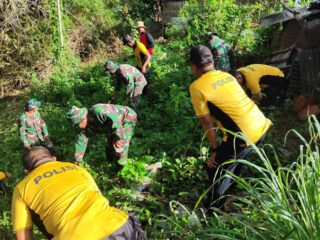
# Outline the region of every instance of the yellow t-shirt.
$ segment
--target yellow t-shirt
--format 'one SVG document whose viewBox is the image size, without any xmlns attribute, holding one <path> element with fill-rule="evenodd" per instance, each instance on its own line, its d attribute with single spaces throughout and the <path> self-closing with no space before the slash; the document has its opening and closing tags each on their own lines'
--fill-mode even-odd
<svg viewBox="0 0 320 240">
<path fill-rule="evenodd" d="M 256 94 L 260 92 L 264 88 L 268 86 L 264 86 L 260 85 L 260 83 L 261 77 L 269 75 L 270 76 L 275 76 L 284 77 L 284 76 L 283 72 L 279 69 L 275 67 L 267 65 L 261 64 L 252 64 L 245 67 L 239 68 L 237 71 L 241 72 L 244 76 L 246 81 L 245 83 L 246 87 L 250 90 L 251 94 Z"/>
<path fill-rule="evenodd" d="M 219 127 L 235 132 L 241 132 L 254 143 L 258 141 L 268 129 L 271 124 L 271 120 L 267 119 L 255 104 L 245 93 L 234 77 L 227 73 L 219 71 L 211 71 L 204 74 L 190 85 L 190 92 L 194 109 L 197 117 L 207 116 L 211 114 Z M 225 134 L 224 140 L 226 141 L 227 135 Z"/>
<path fill-rule="evenodd" d="M 12 211 L 13 230 L 16 232 L 32 228 L 32 222 L 30 210 L 32 210 L 39 215 L 48 232 L 53 235 L 55 240 L 88 240 L 103 239 L 115 231 L 127 221 L 128 215 L 117 209 L 109 206 L 109 202 L 100 192 L 95 182 L 89 173 L 84 169 L 71 163 L 61 162 L 49 162 L 38 167 L 30 173 L 15 187 L 12 200 Z"/>
<path fill-rule="evenodd" d="M 149 53 L 147 49 L 144 44 L 143 44 L 140 42 L 136 41 L 136 45 L 137 44 L 135 48 L 134 49 L 134 54 L 137 62 L 137 66 L 141 68 L 142 68 L 143 64 L 143 59 L 146 58 L 146 54 Z M 150 62 L 148 63 L 149 67 L 151 66 Z"/>
<path fill-rule="evenodd" d="M 5 172 L 0 172 L 0 180 L 2 180 L 6 179 L 6 175 Z"/>
</svg>

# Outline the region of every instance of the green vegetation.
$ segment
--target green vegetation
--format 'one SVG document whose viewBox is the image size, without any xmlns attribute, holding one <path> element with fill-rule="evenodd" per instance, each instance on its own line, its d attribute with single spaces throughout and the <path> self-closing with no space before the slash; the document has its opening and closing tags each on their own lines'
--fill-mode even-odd
<svg viewBox="0 0 320 240">
<path fill-rule="evenodd" d="M 135 211 L 142 222 L 150 239 L 320 239 L 319 210 L 319 148 L 320 126 L 316 119 L 311 119 L 309 124 L 298 122 L 290 111 L 290 100 L 280 107 L 272 111 L 265 109 L 267 115 L 274 123 L 262 148 L 256 148 L 256 154 L 247 160 L 241 160 L 245 165 L 242 177 L 235 177 L 240 189 L 249 194 L 235 199 L 235 203 L 241 211 L 235 214 L 228 214 L 217 210 L 212 217 L 206 217 L 201 207 L 206 178 L 203 167 L 208 155 L 207 141 L 203 141 L 202 130 L 194 114 L 187 88 L 193 79 L 190 69 L 185 63 L 190 44 L 198 43 L 205 32 L 214 29 L 232 43 L 241 54 L 254 54 L 269 40 L 268 29 L 252 29 L 253 15 L 260 11 L 265 1 L 252 5 L 235 5 L 233 1 L 204 1 L 206 18 L 201 18 L 195 1 L 190 1 L 182 11 L 182 16 L 188 18 L 188 38 L 172 40 L 165 44 L 158 44 L 155 50 L 148 96 L 143 96 L 138 122 L 129 152 L 129 165 L 117 173 L 115 163 L 106 162 L 104 153 L 105 137 L 98 135 L 90 141 L 87 153 L 82 164 L 93 175 L 101 189 L 112 205 L 119 207 L 126 211 Z M 80 0 L 66 3 L 64 7 L 64 31 L 70 41 L 62 50 L 59 46 L 55 7 L 53 1 L 44 1 L 41 10 L 49 14 L 42 17 L 30 16 L 37 10 L 26 10 L 29 14 L 22 14 L 25 27 L 22 36 L 31 34 L 35 38 L 18 38 L 19 31 L 7 32 L 8 43 L 0 46 L 0 72 L 13 79 L 13 72 L 20 76 L 25 84 L 32 85 L 24 93 L 1 101 L 0 126 L 0 169 L 13 173 L 14 178 L 5 182 L 12 188 L 25 176 L 21 164 L 22 148 L 18 134 L 17 120 L 22 111 L 25 100 L 34 96 L 43 102 L 41 113 L 47 124 L 50 136 L 57 147 L 58 159 L 72 162 L 76 135 L 64 117 L 67 107 L 71 105 L 88 106 L 109 101 L 113 92 L 113 80 L 103 72 L 103 61 L 92 61 L 86 64 L 81 63 L 78 54 L 100 52 L 106 45 L 106 36 L 117 29 L 118 20 L 114 16 L 117 2 Z M 0 239 L 12 239 L 10 212 L 11 193 L 1 193 Z M 158 161 L 162 162 L 163 167 L 153 179 L 153 183 L 146 192 L 140 193 L 137 189 L 146 173 L 142 167 L 144 163 L 153 163 Z M 28 45 L 22 50 L 22 58 L 18 60 L 5 49 L 22 45 L 23 41 Z M 117 58 L 120 63 L 128 62 L 134 65 L 130 49 L 125 49 Z M 72 33 L 79 38 L 77 31 L 84 33 L 80 40 L 86 48 L 72 47 Z M 126 4 L 131 17 L 143 16 L 130 1 Z M 49 63 L 51 67 L 49 78 L 39 71 L 41 64 Z M 16 64 L 4 65 L 3 56 Z M 38 22 L 37 28 L 31 28 L 34 17 Z M 44 239 L 38 232 L 35 239 Z M 118 104 L 127 104 L 123 100 L 118 99 Z M 213 21 L 221 14 L 220 21 Z M 297 129 L 287 135 L 289 129 Z M 10 3 L 23 4 L 17 0 Z M 239 23 L 243 28 L 236 28 Z"/>
</svg>

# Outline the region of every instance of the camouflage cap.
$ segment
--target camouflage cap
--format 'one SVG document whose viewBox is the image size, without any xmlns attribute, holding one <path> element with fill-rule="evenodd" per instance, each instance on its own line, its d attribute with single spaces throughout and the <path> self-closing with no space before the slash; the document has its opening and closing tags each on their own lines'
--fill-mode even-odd
<svg viewBox="0 0 320 240">
<path fill-rule="evenodd" d="M 206 36 L 211 36 L 212 35 L 217 36 L 217 33 L 216 32 L 212 32 L 210 31 L 206 33 Z"/>
<path fill-rule="evenodd" d="M 119 68 L 119 65 L 116 63 L 110 60 L 108 61 L 104 64 L 105 71 L 110 73 Z"/>
<path fill-rule="evenodd" d="M 39 108 L 41 104 L 41 102 L 36 100 L 35 98 L 32 98 L 28 100 L 25 104 L 25 110 L 28 111 L 33 110 L 31 109 Z"/>
<path fill-rule="evenodd" d="M 87 108 L 79 108 L 75 106 L 72 106 L 72 108 L 70 108 L 66 114 L 66 118 L 70 120 L 73 126 L 77 127 L 81 123 L 83 119 L 87 117 L 88 112 Z"/>
</svg>

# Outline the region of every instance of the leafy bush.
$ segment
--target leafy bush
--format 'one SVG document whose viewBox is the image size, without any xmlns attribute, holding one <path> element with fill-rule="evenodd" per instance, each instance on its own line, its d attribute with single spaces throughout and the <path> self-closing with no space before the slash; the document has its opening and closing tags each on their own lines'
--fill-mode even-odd
<svg viewBox="0 0 320 240">
<path fill-rule="evenodd" d="M 242 55 L 250 53 L 252 54 L 261 52 L 260 46 L 264 46 L 265 42 L 264 39 L 271 36 L 269 32 L 265 31 L 256 31 L 252 26 L 253 24 L 257 24 L 257 16 L 261 16 L 261 12 L 265 9 L 265 5 L 267 5 L 267 1 L 263 1 L 255 4 L 236 4 L 235 0 L 218 1 L 214 0 L 209 0 L 201 1 L 193 0 L 185 3 L 180 12 L 181 17 L 187 22 L 187 33 L 188 31 L 187 39 L 189 44 L 195 45 L 204 43 L 204 37 L 207 32 L 216 32 L 221 37 L 231 44 L 231 46 L 236 46 L 236 50 Z"/>
</svg>

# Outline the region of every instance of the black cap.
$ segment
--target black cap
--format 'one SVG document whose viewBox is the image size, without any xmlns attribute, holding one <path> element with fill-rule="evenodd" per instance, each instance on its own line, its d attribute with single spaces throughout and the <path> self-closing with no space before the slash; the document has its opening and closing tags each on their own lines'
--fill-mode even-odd
<svg viewBox="0 0 320 240">
<path fill-rule="evenodd" d="M 129 41 L 133 41 L 134 40 L 133 36 L 129 35 L 131 34 L 127 34 L 123 37 L 122 42 L 123 40 L 123 44 L 126 44 L 124 45 L 128 44 Z"/>
<path fill-rule="evenodd" d="M 190 63 L 195 65 L 199 67 L 203 67 L 214 62 L 213 59 L 213 57 L 210 49 L 207 47 L 203 45 L 196 45 L 198 46 L 194 46 L 190 51 L 190 57 L 188 61 Z"/>
</svg>

